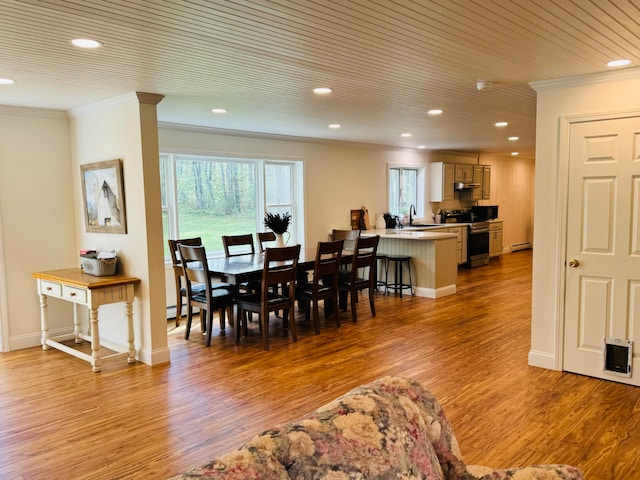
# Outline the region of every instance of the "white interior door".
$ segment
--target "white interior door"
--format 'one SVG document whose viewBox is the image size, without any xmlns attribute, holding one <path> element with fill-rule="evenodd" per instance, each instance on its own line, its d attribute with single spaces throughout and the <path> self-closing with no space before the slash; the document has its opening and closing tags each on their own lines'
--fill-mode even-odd
<svg viewBox="0 0 640 480">
<path fill-rule="evenodd" d="M 636 385 L 640 384 L 640 210 L 640 116 L 571 124 L 569 140 L 569 183 L 567 205 L 565 293 L 564 370 L 587 375 Z M 604 370 L 604 337 L 618 339 L 621 346 L 626 346 L 629 340 L 633 341 L 633 358 L 631 362 L 631 376 L 625 376 L 626 372 Z M 610 363 L 619 363 L 624 349 L 609 347 Z"/>
</svg>

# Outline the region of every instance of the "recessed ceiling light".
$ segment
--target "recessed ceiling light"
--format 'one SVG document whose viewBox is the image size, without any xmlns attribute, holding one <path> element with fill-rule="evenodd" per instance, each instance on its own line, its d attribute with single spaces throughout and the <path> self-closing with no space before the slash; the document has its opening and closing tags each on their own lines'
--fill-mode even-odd
<svg viewBox="0 0 640 480">
<path fill-rule="evenodd" d="M 608 62 L 607 65 L 609 67 L 617 67 L 629 65 L 631 61 L 627 59 L 618 59 L 620 60 L 616 60 Z"/>
<path fill-rule="evenodd" d="M 496 122 L 495 125 L 497 127 L 506 127 L 508 124 L 508 122 L 500 121 L 502 122 Z"/>
<path fill-rule="evenodd" d="M 443 110 L 441 109 L 432 109 L 427 112 L 430 115 L 439 115 L 443 113 Z"/>
<path fill-rule="evenodd" d="M 216 114 L 222 114 L 227 113 L 227 109 L 223 108 L 213 108 L 211 111 Z"/>
<path fill-rule="evenodd" d="M 517 136 L 512 136 L 507 138 L 509 139 L 507 140 L 511 141 L 515 141 L 519 140 L 519 137 Z"/>
<path fill-rule="evenodd" d="M 103 46 L 103 43 L 100 42 L 95 40 L 89 39 L 77 38 L 79 39 L 74 39 L 70 42 L 75 46 L 81 48 L 91 49 L 96 48 Z"/>
<path fill-rule="evenodd" d="M 15 83 L 12 79 L 6 78 L 0 78 L 0 84 L 5 85 L 10 85 L 14 83 Z"/>
<path fill-rule="evenodd" d="M 427 148 L 426 145 L 420 145 L 416 147 L 419 149 L 425 149 Z"/>
<path fill-rule="evenodd" d="M 519 154 L 519 152 L 511 152 L 511 156 L 518 156 Z"/>
<path fill-rule="evenodd" d="M 412 136 L 412 134 L 410 133 L 403 133 L 402 132 L 401 137 L 407 138 Z"/>
<path fill-rule="evenodd" d="M 329 128 L 333 129 L 337 129 L 341 128 L 341 125 L 339 124 L 329 124 Z"/>
<path fill-rule="evenodd" d="M 328 94 L 332 92 L 332 89 L 328 87 L 318 87 L 320 88 L 316 88 L 312 91 L 316 94 L 325 95 L 323 94 Z"/>
</svg>

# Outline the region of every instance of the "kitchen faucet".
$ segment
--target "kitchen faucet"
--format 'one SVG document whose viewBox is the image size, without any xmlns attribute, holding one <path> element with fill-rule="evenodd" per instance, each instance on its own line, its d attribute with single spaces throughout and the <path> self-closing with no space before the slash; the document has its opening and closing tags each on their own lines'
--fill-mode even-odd
<svg viewBox="0 0 640 480">
<path fill-rule="evenodd" d="M 409 225 L 411 226 L 413 223 L 413 216 L 417 214 L 416 209 L 416 207 L 412 204 L 411 203 L 409 210 Z M 412 211 L 413 213 L 413 215 L 412 216 Z"/>
</svg>

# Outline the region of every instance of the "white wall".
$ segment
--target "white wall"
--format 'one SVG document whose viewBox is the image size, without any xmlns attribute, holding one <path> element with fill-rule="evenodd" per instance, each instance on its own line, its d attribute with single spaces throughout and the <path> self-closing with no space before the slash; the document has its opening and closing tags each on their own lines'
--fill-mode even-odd
<svg viewBox="0 0 640 480">
<path fill-rule="evenodd" d="M 366 147 L 345 143 L 266 138 L 216 133 L 215 131 L 199 128 L 184 128 L 161 124 L 159 130 L 160 151 L 170 153 L 175 152 L 184 153 L 244 156 L 254 158 L 287 158 L 304 160 L 305 168 L 306 244 L 314 244 L 320 240 L 325 240 L 333 227 L 350 226 L 350 210 L 364 205 L 368 208 L 371 222 L 375 222 L 375 214 L 386 212 L 387 173 L 387 163 L 398 163 L 426 165 L 427 159 L 426 153 L 410 149 L 399 149 Z"/>
<path fill-rule="evenodd" d="M 4 283 L 2 316 L 3 350 L 25 348 L 40 345 L 40 311 L 35 279 L 31 277 L 31 272 L 79 266 L 75 232 L 75 209 L 74 204 L 68 121 L 65 112 L 0 106 L 0 219 L 1 224 L 0 254 L 4 261 L 0 262 L 1 290 Z M 73 313 L 69 303 L 51 301 L 49 305 L 52 335 L 69 330 L 64 319 Z"/>
<path fill-rule="evenodd" d="M 554 369 L 562 369 L 562 282 L 564 274 L 564 231 L 562 206 L 566 198 L 567 188 L 567 159 L 559 157 L 561 117 L 581 115 L 602 114 L 635 110 L 640 111 L 640 68 L 632 68 L 603 74 L 536 83 L 532 86 L 538 93 L 537 105 L 534 236 L 531 348 L 529 355 L 529 364 Z"/>
<path fill-rule="evenodd" d="M 124 193 L 126 209 L 127 234 L 86 233 L 84 221 L 78 221 L 76 232 L 79 247 L 100 250 L 116 250 L 119 260 L 118 272 L 140 278 L 141 282 L 136 288 L 136 299 L 134 307 L 135 342 L 139 357 L 143 362 L 151 365 L 169 361 L 169 350 L 167 345 L 163 253 L 159 165 L 158 157 L 157 124 L 155 104 L 162 97 L 150 96 L 150 102 L 140 101 L 139 96 L 133 93 L 109 101 L 70 111 L 74 188 L 76 193 L 75 214 L 78 219 L 84 219 L 84 210 L 81 192 L 80 165 L 119 158 L 123 160 Z M 127 326 L 124 320 L 124 304 L 114 304 L 100 307 L 100 330 L 102 338 L 116 344 L 125 345 L 127 337 Z"/>
</svg>

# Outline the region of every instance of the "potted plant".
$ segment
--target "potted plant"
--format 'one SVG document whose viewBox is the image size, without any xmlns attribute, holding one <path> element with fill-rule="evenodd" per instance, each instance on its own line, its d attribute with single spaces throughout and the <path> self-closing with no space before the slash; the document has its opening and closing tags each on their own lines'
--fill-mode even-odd
<svg viewBox="0 0 640 480">
<path fill-rule="evenodd" d="M 288 229 L 291 219 L 291 214 L 288 212 L 282 213 L 275 213 L 267 212 L 264 218 L 264 222 L 265 226 L 273 231 L 276 235 L 276 246 L 281 247 L 285 246 L 284 238 L 283 237 L 284 233 L 287 233 Z"/>
</svg>

